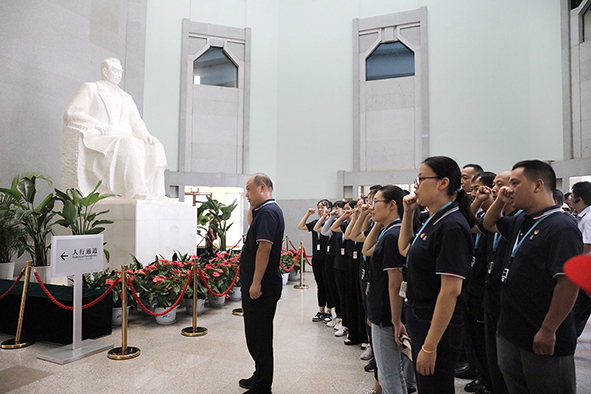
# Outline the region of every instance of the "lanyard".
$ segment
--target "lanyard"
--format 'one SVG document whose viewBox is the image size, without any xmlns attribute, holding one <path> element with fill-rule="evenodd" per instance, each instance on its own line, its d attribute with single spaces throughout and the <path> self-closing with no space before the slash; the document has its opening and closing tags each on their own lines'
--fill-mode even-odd
<svg viewBox="0 0 591 394">
<path fill-rule="evenodd" d="M 401 219 L 399 218 L 391 222 L 386 228 L 382 229 L 377 241 L 376 244 L 380 242 L 380 241 L 387 231 L 391 229 L 391 228 L 400 227 L 401 225 Z"/>
<path fill-rule="evenodd" d="M 477 234 L 475 242 L 475 249 L 477 249 L 479 245 L 481 238 L 482 234 L 478 233 L 480 234 Z"/>
<path fill-rule="evenodd" d="M 452 202 L 450 201 L 439 209 L 436 213 L 430 216 L 421 228 L 415 237 L 411 245 L 411 246 L 414 245 L 414 244 L 419 236 L 423 231 L 434 216 L 436 216 L 437 213 L 452 204 Z"/>
<path fill-rule="evenodd" d="M 496 251 L 500 242 L 501 238 L 502 237 L 500 233 L 496 232 L 494 236 L 492 251 L 494 253 L 496 253 Z M 522 211 L 521 209 L 516 212 L 516 213 L 511 215 L 511 216 L 515 216 L 519 215 Z"/>
<path fill-rule="evenodd" d="M 552 210 L 545 213 L 544 214 L 541 218 L 537 219 L 535 223 L 528 231 L 523 237 L 520 237 L 520 234 L 518 234 L 514 245 L 512 251 L 511 256 L 512 260 L 516 255 L 518 251 L 522 244 L 529 235 L 537 226 L 541 222 L 552 214 L 560 212 L 560 208 L 559 208 Z"/>
</svg>

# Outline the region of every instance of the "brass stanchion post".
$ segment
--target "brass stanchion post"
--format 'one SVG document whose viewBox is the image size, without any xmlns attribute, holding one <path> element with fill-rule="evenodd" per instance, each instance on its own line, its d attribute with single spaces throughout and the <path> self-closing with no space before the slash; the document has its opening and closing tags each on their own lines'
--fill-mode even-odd
<svg viewBox="0 0 591 394">
<path fill-rule="evenodd" d="M 304 258 L 304 253 L 303 242 L 300 242 L 300 257 L 299 255 L 300 261 L 300 284 L 298 285 L 294 285 L 294 288 L 299 289 L 308 289 L 309 287 L 310 286 L 304 284 L 303 281 L 303 269 L 305 261 Z"/>
<path fill-rule="evenodd" d="M 121 272 L 122 290 L 122 346 L 118 348 L 111 349 L 108 353 L 108 358 L 118 360 L 122 360 L 134 358 L 140 355 L 141 353 L 140 349 L 136 347 L 128 347 L 127 344 L 127 284 L 126 282 L 127 278 L 126 271 L 128 266 L 121 266 L 122 274 Z"/>
<path fill-rule="evenodd" d="M 193 260 L 193 304 L 192 327 L 187 327 L 182 329 L 181 334 L 184 336 L 193 337 L 206 335 L 208 332 L 207 328 L 197 326 L 197 302 L 198 296 L 197 277 L 198 273 L 197 268 L 197 261 Z"/>
<path fill-rule="evenodd" d="M 20 341 L 26 300 L 29 281 L 30 281 L 30 275 L 32 267 L 32 260 L 28 260 L 26 265 L 25 278 L 22 292 L 20 309 L 19 313 L 19 317 L 15 339 L 6 340 L 2 343 L 0 347 L 3 349 L 14 349 L 26 347 L 32 345 L 35 341 L 30 341 L 22 342 Z"/>
</svg>

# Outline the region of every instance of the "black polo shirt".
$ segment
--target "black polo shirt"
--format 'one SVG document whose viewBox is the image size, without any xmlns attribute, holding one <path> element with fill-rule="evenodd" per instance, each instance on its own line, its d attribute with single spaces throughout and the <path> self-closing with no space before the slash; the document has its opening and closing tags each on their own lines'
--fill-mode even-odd
<svg viewBox="0 0 591 394">
<path fill-rule="evenodd" d="M 370 275 L 367 307 L 368 305 L 367 318 L 374 324 L 380 324 L 384 326 L 392 326 L 392 319 L 389 294 L 389 281 L 388 270 L 395 269 L 402 269 L 405 264 L 405 259 L 400 255 L 398 247 L 398 241 L 400 230 L 401 221 L 398 219 L 391 223 L 382 232 L 375 246 L 370 263 L 369 275 Z"/>
<path fill-rule="evenodd" d="M 583 253 L 582 235 L 573 220 L 562 214 L 558 206 L 553 206 L 532 215 L 519 215 L 512 217 L 502 217 L 497 223 L 498 230 L 509 242 L 507 253 L 511 254 L 518 235 L 524 240 L 513 258 L 509 257 L 507 264 L 508 274 L 501 290 L 501 309 L 498 327 L 498 332 L 511 343 L 525 350 L 532 351 L 533 340 L 548 312 L 552 300 L 557 275 L 563 275 L 563 265 L 569 258 Z M 573 355 L 576 345 L 576 335 L 572 310 L 556 332 L 555 356 Z"/>
<path fill-rule="evenodd" d="M 484 308 L 497 322 L 500 314 L 500 308 L 501 278 L 502 272 L 505 267 L 509 242 L 499 233 L 491 233 L 489 237 L 488 262 L 486 278 L 486 283 L 484 299 Z M 515 210 L 507 215 L 511 217 L 523 212 L 519 210 Z"/>
<path fill-rule="evenodd" d="M 281 209 L 272 198 L 252 211 L 253 218 L 250 226 L 248 230 L 245 243 L 241 253 L 240 262 L 240 271 L 241 285 L 247 295 L 253 280 L 255 269 L 256 258 L 259 242 L 272 242 L 272 247 L 267 266 L 261 282 L 262 297 L 269 296 L 279 296 L 282 289 L 282 281 L 279 268 L 283 237 L 284 233 L 284 217 Z"/>
<path fill-rule="evenodd" d="M 347 252 L 347 240 L 345 240 L 344 235 L 347 225 L 346 221 L 340 224 L 341 232 L 333 232 L 333 237 L 335 240 L 334 253 L 335 251 L 334 265 L 334 269 L 341 270 L 347 270 L 349 267 L 349 258 Z"/>
<path fill-rule="evenodd" d="M 481 224 L 482 220 L 481 218 L 479 227 L 481 231 L 484 230 L 482 234 L 476 234 L 474 245 L 474 254 L 465 284 L 466 290 L 472 295 L 479 298 L 484 298 L 485 279 L 488 262 L 487 258 L 489 243 L 489 232 L 484 229 Z"/>
<path fill-rule="evenodd" d="M 326 257 L 326 246 L 328 241 L 328 237 L 321 235 L 321 233 L 313 230 L 314 227 L 318 221 L 318 219 L 316 219 L 306 224 L 307 229 L 312 233 L 312 243 L 313 247 L 312 256 L 315 259 L 319 260 L 324 261 Z"/>
<path fill-rule="evenodd" d="M 414 239 L 407 255 L 407 297 L 410 302 L 427 302 L 435 305 L 440 290 L 442 274 L 455 276 L 464 279 L 469 270 L 473 252 L 473 242 L 468 222 L 460 211 L 458 203 L 453 202 L 434 214 L 426 225 L 422 228 Z"/>
</svg>

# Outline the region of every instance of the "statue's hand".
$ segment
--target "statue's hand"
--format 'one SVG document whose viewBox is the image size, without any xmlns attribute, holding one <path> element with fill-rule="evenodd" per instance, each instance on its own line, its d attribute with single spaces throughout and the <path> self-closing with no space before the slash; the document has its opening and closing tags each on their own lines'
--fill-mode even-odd
<svg viewBox="0 0 591 394">
<path fill-rule="evenodd" d="M 145 143 L 150 144 L 155 144 L 159 142 L 159 141 L 156 137 L 152 136 L 149 136 L 144 139 L 144 141 Z"/>
<path fill-rule="evenodd" d="M 110 135 L 112 132 L 111 128 L 109 125 L 102 123 L 97 126 L 97 128 L 101 135 Z"/>
</svg>

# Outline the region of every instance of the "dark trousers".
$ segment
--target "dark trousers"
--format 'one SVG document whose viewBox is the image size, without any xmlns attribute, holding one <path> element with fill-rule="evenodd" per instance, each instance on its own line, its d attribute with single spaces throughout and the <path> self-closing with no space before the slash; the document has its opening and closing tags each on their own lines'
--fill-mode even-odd
<svg viewBox="0 0 591 394">
<path fill-rule="evenodd" d="M 575 323 L 575 326 L 577 334 L 577 339 L 582 334 L 584 330 L 591 313 L 591 298 L 587 295 L 585 291 L 579 290 L 577 298 L 573 307 L 573 311 Z"/>
<path fill-rule="evenodd" d="M 323 308 L 328 306 L 328 298 L 326 281 L 325 274 L 326 269 L 325 267 L 326 261 L 312 258 L 312 268 L 314 276 L 317 286 L 317 294 L 318 306 Z"/>
<path fill-rule="evenodd" d="M 509 394 L 504 378 L 498 365 L 498 361 L 496 339 L 496 333 L 498 321 L 498 316 L 494 316 L 490 313 L 485 313 L 485 333 L 486 349 L 488 361 L 488 368 L 492 386 L 492 390 L 494 394 Z"/>
<path fill-rule="evenodd" d="M 476 366 L 480 378 L 485 387 L 490 390 L 492 385 L 489 371 L 485 335 L 485 321 L 483 303 L 483 298 L 474 295 L 466 291 L 465 295 L 466 305 L 465 328 L 466 338 L 470 343 L 474 351 Z"/>
<path fill-rule="evenodd" d="M 327 304 L 327 308 L 336 308 L 335 313 L 337 317 L 341 317 L 342 312 L 340 309 L 337 287 L 335 280 L 334 265 L 334 256 L 328 256 L 324 266 L 325 270 L 324 275 L 326 288 Z"/>
<path fill-rule="evenodd" d="M 428 376 L 422 375 L 417 373 L 417 389 L 420 394 L 455 394 L 454 379 L 454 369 L 461 350 L 463 331 L 463 315 L 457 311 L 455 312 L 437 347 L 437 355 L 434 374 Z M 428 305 L 421 303 L 413 303 L 406 302 L 405 309 L 407 323 L 406 327 L 412 342 L 413 363 L 416 369 L 416 359 L 423 345 L 431 324 L 434 309 L 434 305 Z"/>
<path fill-rule="evenodd" d="M 346 297 L 345 282 L 345 271 L 338 269 L 334 269 L 334 275 L 336 287 L 338 295 L 338 301 L 337 308 L 338 316 L 342 318 L 342 325 L 348 328 L 349 324 L 349 318 L 345 304 Z"/>
<path fill-rule="evenodd" d="M 529 351 L 521 349 L 513 344 L 497 333 L 497 345 L 499 366 L 504 376 L 510 394 L 576 394 L 576 389 L 574 355 L 558 357 L 541 356 Z"/>
<path fill-rule="evenodd" d="M 348 339 L 356 343 L 363 343 L 367 342 L 368 338 L 366 331 L 366 323 L 365 314 L 360 297 L 360 283 L 358 275 L 358 267 L 346 269 L 344 278 L 345 280 L 345 298 L 344 307 L 346 311 L 348 322 L 347 326 L 349 331 Z"/>
<path fill-rule="evenodd" d="M 266 392 L 270 392 L 273 379 L 273 367 L 274 363 L 273 354 L 273 321 L 279 296 L 264 296 L 253 301 L 246 292 L 242 298 L 243 315 L 246 340 L 248 349 L 251 356 L 255 362 L 254 383 L 253 387 L 255 391 Z"/>
</svg>

